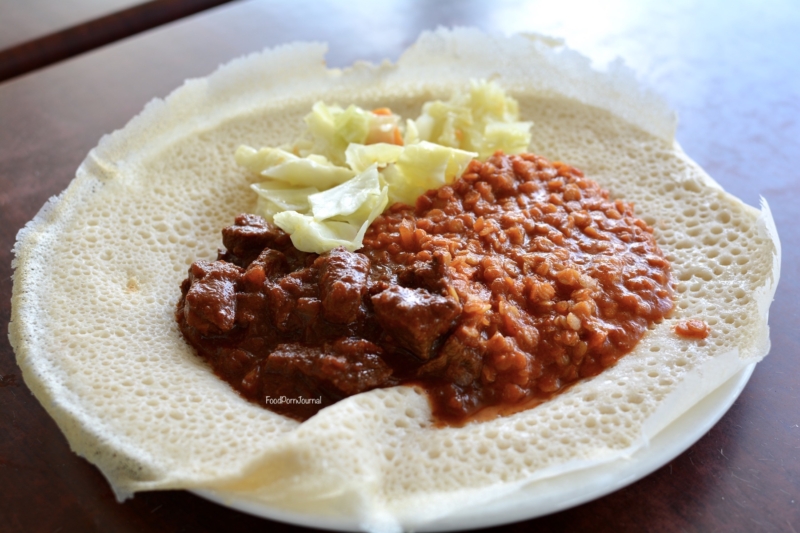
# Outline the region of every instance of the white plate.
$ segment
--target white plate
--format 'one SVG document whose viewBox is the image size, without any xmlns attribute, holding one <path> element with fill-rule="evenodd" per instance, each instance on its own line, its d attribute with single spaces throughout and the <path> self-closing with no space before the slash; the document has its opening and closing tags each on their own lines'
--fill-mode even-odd
<svg viewBox="0 0 800 533">
<path fill-rule="evenodd" d="M 502 499 L 438 520 L 416 530 L 418 531 L 446 531 L 494 526 L 534 518 L 570 508 L 618 490 L 642 478 L 663 466 L 694 444 L 721 419 L 745 387 L 755 367 L 755 362 L 742 370 L 702 400 L 651 440 L 650 445 L 628 458 L 534 483 Z M 211 490 L 193 490 L 197 495 L 227 507 L 261 517 L 302 526 L 344 531 L 359 531 L 356 520 L 344 520 L 285 511 L 265 504 L 256 503 Z"/>
</svg>

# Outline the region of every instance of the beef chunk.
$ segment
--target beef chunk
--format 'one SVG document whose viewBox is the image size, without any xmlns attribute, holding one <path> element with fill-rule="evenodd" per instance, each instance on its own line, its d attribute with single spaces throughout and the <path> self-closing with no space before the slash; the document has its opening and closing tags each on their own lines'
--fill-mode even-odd
<svg viewBox="0 0 800 533">
<path fill-rule="evenodd" d="M 251 268 L 253 267 L 260 266 L 264 273 L 265 278 L 271 281 L 275 281 L 279 279 L 290 272 L 287 258 L 284 253 L 273 249 L 265 248 L 251 264 Z"/>
<path fill-rule="evenodd" d="M 315 369 L 316 376 L 331 383 L 342 397 L 354 395 L 375 388 L 386 385 L 392 374 L 392 369 L 381 359 L 382 349 L 378 346 L 364 339 L 351 337 L 338 339 L 332 343 L 326 343 L 323 356 L 319 359 L 319 365 Z"/>
<path fill-rule="evenodd" d="M 398 280 L 399 284 L 406 287 L 415 288 L 421 288 L 438 293 L 446 289 L 447 269 L 446 262 L 442 251 L 436 250 L 433 254 L 432 261 L 425 263 L 418 262 L 411 266 L 399 271 Z"/>
<path fill-rule="evenodd" d="M 461 313 L 462 309 L 460 304 L 452 298 L 433 294 L 423 289 L 413 289 L 397 286 L 393 286 L 371 298 L 376 318 L 388 334 L 402 347 L 408 350 L 422 360 L 430 359 L 433 349 L 439 338 L 450 330 Z"/>
<path fill-rule="evenodd" d="M 227 251 L 220 253 L 218 258 L 245 268 L 258 257 L 265 248 L 270 248 L 282 250 L 290 246 L 291 242 L 288 234 L 276 226 L 267 222 L 260 216 L 248 214 L 243 214 L 236 217 L 235 225 L 227 227 L 222 230 L 222 239 Z"/>
<path fill-rule="evenodd" d="M 370 268 L 370 262 L 368 258 L 361 254 L 349 252 L 343 248 L 337 248 L 318 258 L 314 264 L 320 269 L 320 298 L 322 302 L 323 317 L 328 321 L 338 324 L 350 324 L 363 317 L 365 313 L 362 307 L 363 297 L 367 290 L 367 278 Z"/>
<path fill-rule="evenodd" d="M 246 292 L 240 292 L 236 294 L 236 323 L 243 327 L 247 327 L 254 323 L 256 327 L 263 329 L 258 318 L 266 314 L 267 301 L 265 295 L 260 293 Z"/>
<path fill-rule="evenodd" d="M 430 377 L 441 378 L 461 386 L 466 386 L 474 382 L 480 375 L 483 365 L 482 352 L 479 345 L 479 339 L 461 335 L 453 334 L 444 343 L 438 356 L 421 367 L 418 373 L 419 377 Z"/>
<path fill-rule="evenodd" d="M 183 311 L 186 322 L 189 326 L 194 328 L 202 335 L 217 335 L 231 330 L 234 326 L 236 315 L 236 287 L 243 270 L 236 266 L 228 263 L 218 262 L 197 261 L 189 268 L 189 286 L 185 296 Z"/>
<path fill-rule="evenodd" d="M 380 357 L 381 349 L 373 343 L 357 338 L 342 338 L 322 346 L 308 346 L 298 343 L 280 344 L 269 356 L 257 372 L 262 383 L 261 393 L 273 400 L 266 400 L 272 409 L 297 417 L 307 418 L 322 408 L 343 398 L 386 385 L 393 371 Z"/>
</svg>

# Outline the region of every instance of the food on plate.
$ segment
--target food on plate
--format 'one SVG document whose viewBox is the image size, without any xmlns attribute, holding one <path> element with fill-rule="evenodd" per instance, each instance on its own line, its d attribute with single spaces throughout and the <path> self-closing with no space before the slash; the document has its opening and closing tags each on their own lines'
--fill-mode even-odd
<svg viewBox="0 0 800 533">
<path fill-rule="evenodd" d="M 646 223 L 634 217 L 632 206 L 620 200 L 610 201 L 606 192 L 576 169 L 529 154 L 508 157 L 498 152 L 484 163 L 472 161 L 460 179 L 416 198 L 416 208 L 397 202 L 370 224 L 357 253 L 339 247 L 319 255 L 298 250 L 282 230 L 257 216 L 243 215 L 223 231 L 224 250 L 216 262 L 198 261 L 190 267 L 176 315 L 184 336 L 226 381 L 246 398 L 302 421 L 340 400 L 375 388 L 414 384 L 426 389 L 437 420 L 461 423 L 487 406 L 506 412 L 532 407 L 580 379 L 597 375 L 632 349 L 649 327 L 673 309 L 669 268 Z"/>
<path fill-rule="evenodd" d="M 548 40 L 528 37 L 499 38 L 464 29 L 426 33 L 393 65 L 358 65 L 346 70 L 326 69 L 321 44 L 295 44 L 234 61 L 204 80 L 191 80 L 164 100 L 156 100 L 121 130 L 106 137 L 90 152 L 68 189 L 49 203 L 19 235 L 16 252 L 10 336 L 24 379 L 67 436 L 73 449 L 99 466 L 121 499 L 137 491 L 174 488 L 212 489 L 278 510 L 370 530 L 418 529 L 439 519 L 516 498 L 531 504 L 547 497 L 548 482 L 630 457 L 671 422 L 738 371 L 763 357 L 769 349 L 767 313 L 778 279 L 781 249 L 768 207 L 753 209 L 725 192 L 674 143 L 674 116 L 661 99 L 640 88 L 627 70 L 594 71 L 586 59 Z M 527 151 L 577 167 L 617 199 L 633 203 L 669 262 L 675 282 L 673 314 L 650 327 L 632 351 L 598 376 L 584 380 L 536 408 L 460 427 L 435 427 L 425 393 L 409 386 L 374 389 L 339 401 L 302 423 L 247 402 L 198 358 L 182 337 L 174 317 L 180 283 L 192 262 L 216 258 L 220 228 L 253 209 L 252 175 L 238 167 L 233 156 L 238 146 L 277 146 L 302 134 L 307 111 L 316 101 L 351 102 L 366 110 L 387 107 L 400 116 L 420 116 L 424 102 L 447 99 L 472 79 L 496 79 L 517 101 L 520 121 L 534 123 Z M 693 318 L 709 325 L 706 339 L 686 339 L 675 334 L 675 325 Z"/>
</svg>

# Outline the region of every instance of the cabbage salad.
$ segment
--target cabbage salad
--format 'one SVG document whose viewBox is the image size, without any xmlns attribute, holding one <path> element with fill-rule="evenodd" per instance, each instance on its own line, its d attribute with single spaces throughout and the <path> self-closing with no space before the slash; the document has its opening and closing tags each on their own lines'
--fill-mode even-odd
<svg viewBox="0 0 800 533">
<path fill-rule="evenodd" d="M 447 102 L 433 101 L 424 103 L 420 118 L 403 122 L 401 117 L 384 108 L 368 111 L 351 104 L 348 108 L 317 102 L 305 119 L 307 129 L 294 144 L 277 148 L 240 146 L 235 155 L 237 164 L 265 179 L 251 186 L 258 195 L 256 213 L 288 233 L 295 247 L 302 251 L 320 253 L 342 246 L 351 252 L 361 248 L 363 236 L 371 223 L 391 204 L 400 202 L 413 206 L 417 198 L 429 190 L 453 183 L 464 171 L 473 157 L 487 158 L 499 149 L 510 155 L 523 152 L 528 148 L 532 123 L 519 121 L 518 104 L 494 82 L 472 81 L 467 91 L 455 93 Z"/>
</svg>

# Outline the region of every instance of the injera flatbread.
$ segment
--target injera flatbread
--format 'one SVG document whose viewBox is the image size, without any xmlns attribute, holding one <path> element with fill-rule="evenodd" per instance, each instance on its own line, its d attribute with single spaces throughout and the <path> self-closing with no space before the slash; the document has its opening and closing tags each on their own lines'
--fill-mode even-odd
<svg viewBox="0 0 800 533">
<path fill-rule="evenodd" d="M 766 201 L 758 211 L 726 193 L 674 142 L 675 116 L 660 98 L 641 88 L 630 71 L 616 63 L 606 72 L 592 70 L 589 60 L 551 40 L 530 36 L 496 37 L 461 28 L 427 33 L 394 64 L 357 64 L 346 70 L 326 69 L 323 44 L 292 44 L 232 61 L 207 78 L 190 80 L 164 100 L 154 100 L 122 129 L 104 137 L 88 155 L 67 190 L 51 200 L 19 234 L 16 252 L 10 336 L 26 383 L 61 427 L 74 451 L 98 466 L 121 499 L 141 490 L 184 488 L 216 489 L 282 509 L 353 522 L 370 531 L 421 527 L 433 520 L 515 493 L 539 480 L 630 456 L 673 420 L 745 366 L 762 358 L 769 350 L 767 315 L 779 276 L 780 245 Z M 302 119 L 316 100 L 368 108 L 387 106 L 404 117 L 416 118 L 424 101 L 448 98 L 455 87 L 465 87 L 470 79 L 495 79 L 520 103 L 521 119 L 534 121 L 531 152 L 575 165 L 617 197 L 635 202 L 638 215 L 654 227 L 657 241 L 673 264 L 677 303 L 672 317 L 653 327 L 636 349 L 613 368 L 532 410 L 460 428 L 433 428 L 425 396 L 409 387 L 378 390 L 348 398 L 301 424 L 246 402 L 196 357 L 180 336 L 173 314 L 188 265 L 198 259 L 213 259 L 221 244 L 220 229 L 256 204 L 247 174 L 233 163 L 237 145 L 276 146 L 293 140 L 303 127 Z M 710 336 L 703 341 L 681 339 L 672 331 L 678 320 L 700 318 L 710 326 Z"/>
</svg>

